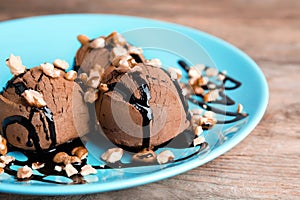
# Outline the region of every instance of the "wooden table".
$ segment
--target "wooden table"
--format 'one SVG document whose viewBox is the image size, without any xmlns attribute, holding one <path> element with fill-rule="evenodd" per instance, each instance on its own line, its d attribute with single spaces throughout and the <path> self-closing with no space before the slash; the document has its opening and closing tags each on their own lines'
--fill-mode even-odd
<svg viewBox="0 0 300 200">
<path fill-rule="evenodd" d="M 59 0 L 43 1 L 29 0 L 25 1 L 19 0 L 0 0 L 0 20 L 2 21 L 15 18 L 58 13 L 111 13 L 147 17 L 187 25 L 204 31 L 219 37 L 235 45 L 251 56 L 258 64 L 266 75 L 270 89 L 270 99 L 267 111 L 261 122 L 253 132 L 243 141 L 233 149 L 222 156 L 202 166 L 185 173 L 166 180 L 130 189 L 99 194 L 54 198 L 58 199 L 118 199 L 122 197 L 126 199 L 205 199 L 242 198 L 246 199 L 255 198 L 267 198 L 300 199 L 300 100 L 299 96 L 300 92 L 299 82 L 300 76 L 300 0 L 268 0 L 264 1 L 256 0 L 248 1 L 244 0 L 212 1 L 186 0 L 182 1 L 178 0 L 157 1 L 151 0 L 139 1 L 135 0 L 117 1 L 107 0 L 103 1 L 93 0 L 88 1 L 82 0 Z M 44 197 L 24 196 L 8 194 L 0 194 L 0 199 L 53 199 Z"/>
</svg>

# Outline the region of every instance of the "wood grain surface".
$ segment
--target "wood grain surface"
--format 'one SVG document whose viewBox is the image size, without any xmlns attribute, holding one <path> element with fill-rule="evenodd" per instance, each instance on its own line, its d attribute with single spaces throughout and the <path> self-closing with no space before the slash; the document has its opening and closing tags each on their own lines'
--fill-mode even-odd
<svg viewBox="0 0 300 200">
<path fill-rule="evenodd" d="M 240 199 L 300 199 L 300 100 L 299 96 L 300 92 L 299 82 L 300 76 L 300 0 L 288 0 L 284 1 L 278 0 L 229 0 L 225 1 L 173 0 L 160 1 L 148 0 L 141 1 L 135 0 L 107 0 L 103 1 L 93 0 L 53 0 L 49 1 L 23 0 L 0 0 L 0 21 L 23 17 L 61 13 L 111 13 L 138 16 L 157 19 L 186 25 L 199 29 L 219 37 L 233 44 L 251 56 L 258 64 L 266 75 L 270 91 L 270 99 L 267 111 L 261 122 L 249 136 L 233 149 L 222 156 L 200 167 L 166 180 L 134 188 L 100 194 L 57 197 L 28 196 L 9 194 L 0 194 L 0 199 L 87 199 Z"/>
</svg>

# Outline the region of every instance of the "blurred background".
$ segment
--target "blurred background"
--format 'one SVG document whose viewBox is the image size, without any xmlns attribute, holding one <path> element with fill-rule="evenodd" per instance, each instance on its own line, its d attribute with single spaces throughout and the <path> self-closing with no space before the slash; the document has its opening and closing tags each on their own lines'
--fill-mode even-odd
<svg viewBox="0 0 300 200">
<path fill-rule="evenodd" d="M 85 195 L 70 197 L 54 197 L 26 196 L 7 194 L 0 194 L 0 199 L 118 199 L 122 197 L 126 199 L 207 199 L 242 198 L 295 199 L 300 198 L 300 158 L 299 137 L 300 129 L 298 125 L 299 121 L 300 99 L 295 95 L 300 93 L 297 81 L 300 77 L 300 0 L 222 0 L 218 1 L 180 0 L 146 0 L 142 1 L 134 0 L 61 0 L 42 1 L 30 0 L 0 0 L 0 21 L 42 15 L 68 13 L 99 13 L 127 15 L 143 17 L 171 22 L 193 27 L 221 38 L 231 43 L 244 51 L 258 63 L 267 78 L 270 90 L 270 100 L 267 112 L 258 127 L 243 141 L 231 151 L 207 164 L 185 173 L 163 181 L 135 188 L 101 194 Z"/>
</svg>

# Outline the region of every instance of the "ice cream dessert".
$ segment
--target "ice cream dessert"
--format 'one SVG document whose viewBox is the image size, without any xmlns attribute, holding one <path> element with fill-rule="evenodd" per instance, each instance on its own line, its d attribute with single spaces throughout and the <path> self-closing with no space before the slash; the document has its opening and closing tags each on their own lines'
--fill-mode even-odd
<svg viewBox="0 0 300 200">
<path fill-rule="evenodd" d="M 74 71 L 64 72 L 68 65 L 65 61 L 59 60 L 54 61 L 54 65 L 49 63 L 44 63 L 37 67 L 26 69 L 19 57 L 12 55 L 6 62 L 14 76 L 8 83 L 0 95 L 0 108 L 1 106 L 0 120 L 2 127 L 2 133 L 9 144 L 17 148 L 25 150 L 39 151 L 50 150 L 61 144 L 65 143 L 85 134 L 89 132 L 89 126 L 85 124 L 89 121 L 89 116 L 86 104 L 83 99 L 82 94 L 82 90 L 78 84 L 74 81 L 75 77 Z"/>
<path fill-rule="evenodd" d="M 132 149 L 139 150 L 146 148 L 153 148 L 169 141 L 190 127 L 190 115 L 187 104 L 177 79 L 180 77 L 176 70 L 170 73 L 162 68 L 159 63 L 151 61 L 145 60 L 141 49 L 129 45 L 123 37 L 117 33 L 112 33 L 111 35 L 90 40 L 81 36 L 79 38 L 82 44 L 76 55 L 76 66 L 79 70 L 79 74 L 86 73 L 87 78 L 95 81 L 96 85 L 90 84 L 95 89 L 100 91 L 95 103 L 97 118 L 103 131 L 109 140 L 121 147 L 131 147 Z"/>
</svg>

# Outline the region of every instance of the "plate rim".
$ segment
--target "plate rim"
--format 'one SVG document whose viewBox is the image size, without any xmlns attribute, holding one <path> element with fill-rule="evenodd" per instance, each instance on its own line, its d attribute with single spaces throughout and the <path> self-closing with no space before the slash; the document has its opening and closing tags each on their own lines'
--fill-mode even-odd
<svg viewBox="0 0 300 200">
<path fill-rule="evenodd" d="M 168 28 L 179 28 L 197 35 L 201 35 L 231 50 L 245 61 L 250 64 L 255 73 L 259 78 L 258 82 L 263 92 L 258 109 L 260 112 L 254 113 L 255 117 L 252 117 L 252 120 L 247 122 L 246 126 L 232 139 L 226 143 L 222 144 L 222 148 L 213 149 L 212 151 L 201 160 L 195 159 L 180 164 L 172 167 L 145 175 L 134 177 L 129 179 L 115 181 L 107 183 L 91 183 L 87 185 L 68 185 L 64 186 L 60 185 L 17 185 L 13 183 L 1 183 L 0 192 L 9 193 L 33 195 L 74 195 L 96 193 L 118 190 L 124 189 L 147 184 L 158 181 L 178 175 L 202 165 L 226 153 L 248 136 L 259 123 L 266 111 L 269 98 L 269 91 L 266 78 L 258 65 L 245 53 L 231 44 L 217 37 L 197 29 L 182 25 L 154 19 L 126 15 L 110 14 L 93 14 L 83 13 L 73 14 L 56 14 L 36 16 L 15 19 L 3 21 L 0 22 L 0 27 L 4 24 L 14 23 L 29 20 L 46 20 L 49 18 L 54 18 L 67 17 L 76 18 L 81 16 L 97 18 L 106 17 L 118 17 L 127 18 L 129 20 L 142 20 L 151 21 L 155 23 L 164 24 L 168 25 Z"/>
</svg>

